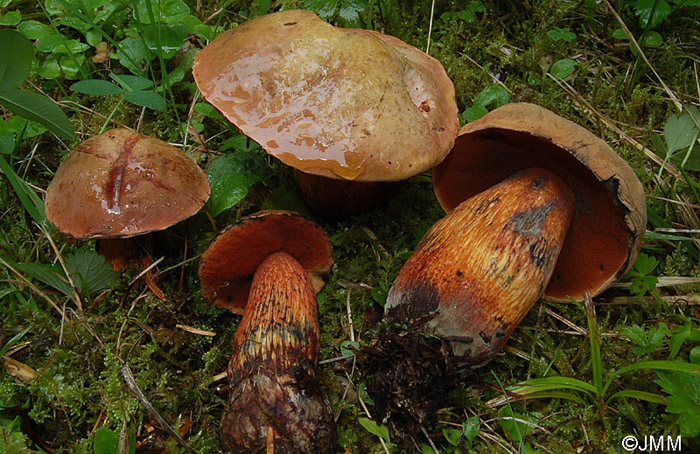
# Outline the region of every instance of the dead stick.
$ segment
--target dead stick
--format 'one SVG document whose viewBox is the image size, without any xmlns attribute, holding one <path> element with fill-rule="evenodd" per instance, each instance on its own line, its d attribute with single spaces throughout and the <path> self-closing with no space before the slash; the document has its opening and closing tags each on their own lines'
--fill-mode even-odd
<svg viewBox="0 0 700 454">
<path fill-rule="evenodd" d="M 160 415 L 147 400 L 136 384 L 134 377 L 128 365 L 124 364 L 122 367 L 121 371 L 129 389 L 134 392 L 141 403 L 166 431 L 180 444 L 189 452 L 195 454 L 199 454 L 163 419 Z"/>
</svg>

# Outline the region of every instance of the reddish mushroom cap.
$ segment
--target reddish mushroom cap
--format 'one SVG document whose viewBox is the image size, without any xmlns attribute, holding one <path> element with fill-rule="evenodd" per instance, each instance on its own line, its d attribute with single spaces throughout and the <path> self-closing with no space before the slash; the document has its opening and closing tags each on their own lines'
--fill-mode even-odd
<svg viewBox="0 0 700 454">
<path fill-rule="evenodd" d="M 236 223 L 228 227 L 216 236 L 202 255 L 199 268 L 199 275 L 205 297 L 214 299 L 218 307 L 226 308 L 235 313 L 242 313 L 247 301 L 252 278 L 259 265 L 271 254 L 278 251 L 284 251 L 295 259 L 308 272 L 317 292 L 323 287 L 321 275 L 327 273 L 333 264 L 332 247 L 330 239 L 323 229 L 312 221 L 295 212 L 266 210 L 242 218 Z"/>
<path fill-rule="evenodd" d="M 209 183 L 205 174 L 199 166 L 178 149 L 156 138 L 145 136 L 130 130 L 115 129 L 88 139 L 71 152 L 58 169 L 47 190 L 45 204 L 47 219 L 62 232 L 80 239 L 129 237 L 166 228 L 196 213 L 206 202 L 210 193 Z"/>
<path fill-rule="evenodd" d="M 423 52 L 393 37 L 366 30 L 336 28 L 309 11 L 290 10 L 257 17 L 222 34 L 197 55 L 193 69 L 194 77 L 204 97 L 230 121 L 274 156 L 302 171 L 332 178 L 360 181 L 394 181 L 404 179 L 431 168 L 442 160 L 452 146 L 458 127 L 454 87 L 441 64 Z"/>
<path fill-rule="evenodd" d="M 545 168 L 560 176 L 574 192 L 576 199 L 574 214 L 565 243 L 545 296 L 553 300 L 582 299 L 586 291 L 594 295 L 603 291 L 630 268 L 639 253 L 646 223 L 646 207 L 643 187 L 631 168 L 610 146 L 587 130 L 541 107 L 525 103 L 515 103 L 498 108 L 480 119 L 463 127 L 451 153 L 433 172 L 434 188 L 439 201 L 448 212 L 462 201 L 498 183 L 516 172 L 529 167 Z"/>
</svg>

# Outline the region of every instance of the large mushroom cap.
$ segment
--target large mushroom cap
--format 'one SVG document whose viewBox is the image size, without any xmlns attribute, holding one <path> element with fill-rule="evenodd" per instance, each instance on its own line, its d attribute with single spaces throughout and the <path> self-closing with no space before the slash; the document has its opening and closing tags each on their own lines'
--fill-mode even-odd
<svg viewBox="0 0 700 454">
<path fill-rule="evenodd" d="M 193 71 L 195 79 L 205 98 L 229 120 L 273 155 L 301 171 L 332 178 L 360 181 L 394 181 L 404 179 L 428 169 L 440 162 L 452 146 L 458 127 L 454 88 L 443 67 L 437 60 L 393 37 L 366 30 L 336 28 L 309 11 L 291 10 L 258 17 L 219 36 L 196 56 Z"/>
<path fill-rule="evenodd" d="M 89 139 L 72 151 L 58 169 L 47 190 L 45 204 L 47 219 L 62 232 L 80 239 L 127 237 L 164 229 L 196 213 L 209 198 L 210 189 L 206 174 L 194 162 L 178 149 L 158 139 L 124 129 L 114 129 Z"/>
<path fill-rule="evenodd" d="M 462 201 L 494 185 L 520 170 L 530 167 L 540 167 L 551 170 L 562 178 L 574 192 L 576 199 L 575 210 L 565 242 L 553 275 L 545 294 L 549 299 L 564 300 L 570 298 L 581 299 L 586 291 L 594 295 L 603 291 L 618 277 L 630 268 L 639 252 L 646 222 L 646 207 L 643 187 L 631 168 L 610 146 L 587 130 L 541 107 L 524 102 L 504 106 L 463 127 L 451 153 L 433 172 L 434 188 L 439 201 L 446 211 L 450 211 Z"/>
<path fill-rule="evenodd" d="M 207 298 L 213 298 L 218 307 L 226 308 L 236 313 L 242 313 L 247 301 L 252 278 L 259 265 L 273 252 L 284 251 L 292 257 L 308 272 L 316 290 L 321 290 L 323 283 L 321 276 L 329 271 L 333 263 L 331 240 L 323 229 L 312 221 L 297 213 L 288 211 L 264 210 L 242 218 L 236 223 L 228 227 L 217 235 L 202 255 L 199 268 L 199 275 L 203 289 L 203 295 Z"/>
</svg>

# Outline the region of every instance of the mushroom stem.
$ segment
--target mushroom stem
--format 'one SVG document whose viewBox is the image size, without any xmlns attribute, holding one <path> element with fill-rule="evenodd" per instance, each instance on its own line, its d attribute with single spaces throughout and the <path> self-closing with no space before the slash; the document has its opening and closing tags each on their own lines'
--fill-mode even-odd
<svg viewBox="0 0 700 454">
<path fill-rule="evenodd" d="M 397 182 L 362 182 L 334 179 L 303 172 L 297 170 L 297 179 L 299 187 L 305 201 L 314 212 L 322 216 L 335 219 L 348 217 L 378 208 L 386 203 L 391 196 Z"/>
<path fill-rule="evenodd" d="M 306 453 L 331 452 L 334 444 L 335 432 L 330 404 L 317 382 L 315 372 L 319 347 L 319 335 L 318 311 L 313 286 L 307 273 L 295 259 L 285 252 L 275 252 L 263 261 L 255 272 L 246 309 L 235 336 L 232 356 L 228 368 L 228 376 L 231 392 L 222 417 L 221 432 L 225 453 L 260 453 L 273 446 L 276 453 Z M 270 429 L 274 434 L 270 442 Z"/>
<path fill-rule="evenodd" d="M 523 170 L 499 184 L 466 200 L 429 230 L 399 273 L 389 293 L 385 310 L 387 318 L 415 326 L 451 341 L 455 354 L 477 361 L 490 357 L 501 349 L 517 325 L 542 295 L 552 274 L 572 216 L 574 197 L 567 185 L 553 173 L 539 168 Z"/>
</svg>

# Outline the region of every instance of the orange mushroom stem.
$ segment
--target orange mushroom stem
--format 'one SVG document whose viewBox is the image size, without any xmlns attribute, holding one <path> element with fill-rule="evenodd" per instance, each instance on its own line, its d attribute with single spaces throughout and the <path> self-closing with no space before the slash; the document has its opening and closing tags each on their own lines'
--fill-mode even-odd
<svg viewBox="0 0 700 454">
<path fill-rule="evenodd" d="M 309 453 L 332 452 L 335 441 L 334 421 L 330 402 L 317 383 L 316 371 L 320 332 L 314 288 L 308 274 L 298 262 L 285 252 L 275 252 L 265 259 L 255 272 L 245 312 L 235 335 L 233 353 L 227 369 L 231 392 L 222 417 L 221 433 L 224 448 L 226 453 L 260 453 L 272 447 L 275 453 Z"/>
<path fill-rule="evenodd" d="M 388 319 L 403 322 L 442 337 L 452 344 L 454 353 L 471 361 L 483 360 L 499 352 L 515 328 L 544 292 L 551 277 L 572 217 L 575 196 L 560 177 L 545 169 L 534 168 L 522 171 L 465 201 L 432 227 L 425 235 L 415 251 L 400 271 L 389 293 L 385 310 Z"/>
</svg>

